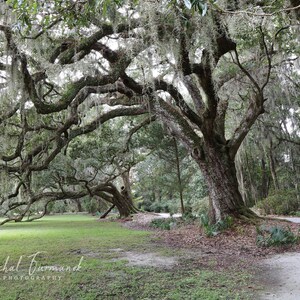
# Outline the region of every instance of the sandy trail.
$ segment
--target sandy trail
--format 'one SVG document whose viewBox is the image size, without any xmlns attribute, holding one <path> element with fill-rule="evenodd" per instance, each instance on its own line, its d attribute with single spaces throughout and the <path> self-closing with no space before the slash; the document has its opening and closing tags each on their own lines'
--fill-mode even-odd
<svg viewBox="0 0 300 300">
<path fill-rule="evenodd" d="M 265 290 L 261 294 L 259 299 L 263 300 L 267 300 L 271 299 L 276 300 L 300 300 L 300 253 L 283 253 L 285 254 L 276 255 L 263 261 L 262 266 L 262 280 L 266 285 Z M 296 223 L 300 223 L 300 218 L 294 218 L 282 218 Z"/>
</svg>

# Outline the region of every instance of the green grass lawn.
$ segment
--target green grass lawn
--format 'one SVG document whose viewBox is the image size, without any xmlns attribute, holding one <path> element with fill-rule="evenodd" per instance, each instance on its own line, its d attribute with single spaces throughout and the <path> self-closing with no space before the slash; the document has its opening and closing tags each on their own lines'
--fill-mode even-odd
<svg viewBox="0 0 300 300">
<path fill-rule="evenodd" d="M 249 280 L 248 274 L 239 272 L 225 272 L 202 269 L 187 263 L 182 259 L 184 252 L 159 246 L 151 240 L 151 233 L 143 231 L 129 230 L 114 222 L 99 222 L 93 217 L 81 215 L 64 215 L 62 216 L 51 216 L 29 223 L 13 223 L 4 225 L 0 229 L 0 299 L 37 300 L 44 299 L 49 300 L 70 299 L 167 299 L 247 299 L 244 288 Z M 129 266 L 126 259 L 117 260 L 119 254 L 116 248 L 121 248 L 125 251 L 148 252 L 156 252 L 162 255 L 180 255 L 181 259 L 176 267 L 165 269 L 154 267 L 144 267 Z"/>
</svg>

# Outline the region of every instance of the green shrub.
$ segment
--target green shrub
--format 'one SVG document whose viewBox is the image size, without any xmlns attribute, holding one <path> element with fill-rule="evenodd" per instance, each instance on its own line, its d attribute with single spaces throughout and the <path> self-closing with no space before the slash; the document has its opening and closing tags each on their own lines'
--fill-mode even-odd
<svg viewBox="0 0 300 300">
<path fill-rule="evenodd" d="M 155 219 L 151 221 L 150 226 L 150 227 L 157 228 L 165 230 L 169 230 L 174 226 L 176 226 L 176 220 L 173 218 L 158 218 L 160 219 Z"/>
<path fill-rule="evenodd" d="M 300 211 L 296 211 L 296 212 L 293 211 L 291 212 L 290 213 L 291 216 L 300 217 Z"/>
<path fill-rule="evenodd" d="M 208 212 L 209 208 L 209 197 L 205 197 L 201 199 L 200 199 L 192 204 L 192 211 L 195 215 L 199 216 Z"/>
<path fill-rule="evenodd" d="M 185 209 L 185 211 L 181 218 L 181 220 L 182 220 L 184 224 L 190 224 L 195 223 L 193 222 L 197 219 L 196 217 L 192 212 L 192 208 L 190 206 L 186 206 Z"/>
<path fill-rule="evenodd" d="M 178 207 L 179 201 L 176 201 L 176 199 L 175 200 L 156 202 L 150 202 L 146 200 L 143 201 L 140 207 L 146 211 L 158 213 L 174 213 L 178 212 Z"/>
<path fill-rule="evenodd" d="M 296 212 L 300 209 L 300 205 L 295 191 L 293 190 L 281 190 L 283 191 L 278 191 L 274 194 L 272 194 L 258 203 L 257 208 L 262 210 L 266 214 L 287 215 L 288 215 L 292 212 Z"/>
<path fill-rule="evenodd" d="M 208 213 L 206 213 L 200 215 L 200 223 L 203 228 L 204 228 L 204 232 L 206 236 L 211 237 L 216 235 L 222 231 L 225 230 L 233 225 L 233 218 L 229 216 L 228 216 L 224 219 L 214 224 L 210 224 Z"/>
<path fill-rule="evenodd" d="M 146 199 L 145 201 L 145 198 L 142 202 L 138 203 L 138 208 L 143 210 L 146 211 L 151 211 L 151 207 L 152 203 L 150 200 Z"/>
<path fill-rule="evenodd" d="M 272 246 L 278 246 L 291 244 L 295 244 L 299 239 L 299 235 L 295 235 L 290 229 L 289 227 L 284 228 L 280 226 L 274 226 L 268 227 L 264 225 L 261 226 L 256 228 L 257 232 L 256 244 L 259 246 L 267 247 Z"/>
<path fill-rule="evenodd" d="M 218 233 L 215 230 L 214 225 L 210 224 L 209 218 L 207 213 L 204 213 L 200 215 L 200 223 L 204 230 L 205 235 L 209 237 L 216 235 Z"/>
<path fill-rule="evenodd" d="M 155 202 L 153 203 L 152 203 L 150 207 L 150 211 L 157 213 L 159 213 L 163 212 L 168 213 L 169 211 L 169 209 L 168 204 L 167 204 L 163 202 Z"/>
<path fill-rule="evenodd" d="M 48 212 L 55 213 L 63 213 L 67 212 L 67 206 L 64 201 L 54 201 L 56 202 L 51 202 L 53 203 L 51 209 L 52 210 Z"/>
<path fill-rule="evenodd" d="M 98 202 L 96 201 L 97 200 L 91 199 L 87 206 L 88 212 L 92 214 L 95 214 L 98 210 Z"/>
</svg>

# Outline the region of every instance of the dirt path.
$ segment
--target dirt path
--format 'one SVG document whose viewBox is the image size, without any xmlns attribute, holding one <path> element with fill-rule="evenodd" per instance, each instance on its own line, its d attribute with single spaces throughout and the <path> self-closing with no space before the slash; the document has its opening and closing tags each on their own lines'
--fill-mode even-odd
<svg viewBox="0 0 300 300">
<path fill-rule="evenodd" d="M 259 299 L 263 300 L 267 300 L 271 299 L 276 300 L 300 300 L 300 253 L 285 253 L 283 254 L 276 255 L 263 261 L 261 265 L 261 278 L 265 285 L 265 290 L 261 294 Z M 285 219 L 295 223 L 300 223 L 300 218 L 289 218 L 280 218 Z"/>
<path fill-rule="evenodd" d="M 278 219 L 288 220 L 289 221 L 295 223 L 300 223 L 300 217 L 278 217 Z"/>
<path fill-rule="evenodd" d="M 277 255 L 265 260 L 262 265 L 262 281 L 266 284 L 266 288 L 261 295 L 259 299 L 266 300 L 270 299 L 287 300 L 300 300 L 300 253 L 287 253 L 283 254 Z"/>
</svg>

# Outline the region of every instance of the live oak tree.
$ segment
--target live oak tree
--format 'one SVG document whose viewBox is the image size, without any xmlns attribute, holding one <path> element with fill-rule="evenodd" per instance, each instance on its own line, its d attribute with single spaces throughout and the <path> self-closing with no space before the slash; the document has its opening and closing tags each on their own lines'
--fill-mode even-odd
<svg viewBox="0 0 300 300">
<path fill-rule="evenodd" d="M 164 124 L 172 136 L 183 144 L 200 168 L 209 188 L 212 221 L 218 221 L 229 215 L 251 218 L 256 216 L 243 202 L 238 184 L 235 166 L 235 156 L 252 126 L 264 111 L 268 85 L 274 73 L 279 72 L 275 65 L 295 54 L 281 47 L 289 48 L 287 38 L 297 30 L 297 8 L 293 2 L 283 7 L 280 1 L 259 1 L 257 5 L 247 1 L 223 1 L 217 4 L 213 1 L 118 1 L 13 1 L 0 2 L 2 12 L 0 25 L 1 39 L 1 134 L 5 144 L 1 149 L 1 170 L 10 181 L 1 201 L 2 205 L 22 194 L 22 204 L 28 209 L 32 203 L 46 197 L 57 198 L 73 197 L 72 191 L 58 187 L 58 191 L 37 193 L 32 187 L 32 181 L 48 168 L 58 155 L 76 140 L 82 136 L 101 129 L 102 124 L 116 118 L 144 115 L 144 120 L 131 130 L 131 134 L 154 119 Z M 111 187 L 101 185 L 91 186 L 86 185 L 82 193 L 115 192 Z M 237 125 L 232 128 L 228 112 L 238 100 L 242 108 L 235 117 Z M 20 206 L 18 201 L 12 205 Z M 17 218 L 22 219 L 23 213 Z"/>
</svg>

